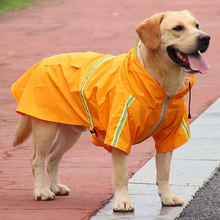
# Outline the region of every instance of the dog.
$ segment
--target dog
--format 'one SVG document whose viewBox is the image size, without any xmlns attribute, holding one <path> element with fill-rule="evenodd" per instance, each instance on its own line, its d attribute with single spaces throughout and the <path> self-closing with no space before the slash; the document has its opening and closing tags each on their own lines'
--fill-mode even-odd
<svg viewBox="0 0 220 220">
<path fill-rule="evenodd" d="M 55 199 L 55 195 L 66 195 L 70 194 L 70 189 L 61 183 L 58 173 L 58 166 L 65 152 L 69 150 L 89 126 L 93 143 L 103 147 L 112 153 L 114 201 L 113 211 L 134 211 L 134 204 L 129 200 L 128 187 L 128 156 L 132 145 L 141 142 L 151 136 L 155 139 L 156 152 L 155 156 L 157 173 L 156 182 L 162 205 L 173 206 L 184 205 L 184 200 L 172 192 L 169 183 L 170 164 L 173 150 L 187 142 L 190 137 L 189 124 L 183 96 L 187 94 L 194 82 L 196 72 L 206 73 L 210 68 L 200 54 L 209 48 L 210 36 L 200 30 L 198 21 L 188 10 L 179 12 L 168 12 L 155 14 L 138 25 L 136 29 L 139 39 L 134 47 L 126 54 L 114 56 L 89 52 L 83 53 L 62 54 L 44 59 L 29 69 L 12 87 L 12 92 L 18 104 L 16 111 L 21 115 L 13 139 L 13 147 L 22 144 L 33 132 L 34 151 L 31 158 L 34 181 L 34 195 L 36 200 L 50 200 Z M 49 188 L 46 182 L 44 166 L 47 157 L 47 170 L 49 177 Z"/>
</svg>

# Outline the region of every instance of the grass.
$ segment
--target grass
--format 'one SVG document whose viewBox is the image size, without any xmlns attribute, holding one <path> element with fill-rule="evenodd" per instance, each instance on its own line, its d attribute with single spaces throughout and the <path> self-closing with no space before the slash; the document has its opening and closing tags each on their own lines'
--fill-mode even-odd
<svg viewBox="0 0 220 220">
<path fill-rule="evenodd" d="M 34 2 L 40 1 L 42 0 L 0 0 L 0 14 L 4 14 L 8 12 L 22 7 L 29 6 Z"/>
</svg>

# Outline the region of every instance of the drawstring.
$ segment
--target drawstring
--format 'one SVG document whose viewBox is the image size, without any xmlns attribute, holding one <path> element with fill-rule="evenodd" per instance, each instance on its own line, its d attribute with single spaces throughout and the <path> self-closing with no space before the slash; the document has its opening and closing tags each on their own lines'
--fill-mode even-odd
<svg viewBox="0 0 220 220">
<path fill-rule="evenodd" d="M 191 103 L 191 84 L 189 81 L 189 99 L 188 112 L 188 119 L 191 119 L 190 107 Z"/>
</svg>

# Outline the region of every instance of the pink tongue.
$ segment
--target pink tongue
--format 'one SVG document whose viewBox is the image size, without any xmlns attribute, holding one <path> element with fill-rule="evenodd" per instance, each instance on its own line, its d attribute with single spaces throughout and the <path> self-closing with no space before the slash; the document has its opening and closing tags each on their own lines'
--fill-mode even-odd
<svg viewBox="0 0 220 220">
<path fill-rule="evenodd" d="M 202 74 L 206 74 L 211 67 L 206 62 L 204 58 L 198 53 L 197 54 L 189 55 L 187 55 L 190 66 L 190 67 L 192 70 L 200 72 Z"/>
</svg>

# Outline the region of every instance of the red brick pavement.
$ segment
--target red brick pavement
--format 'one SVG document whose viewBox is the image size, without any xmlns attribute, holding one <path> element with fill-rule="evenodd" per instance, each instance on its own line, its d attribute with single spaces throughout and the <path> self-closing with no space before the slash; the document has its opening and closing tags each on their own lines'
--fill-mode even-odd
<svg viewBox="0 0 220 220">
<path fill-rule="evenodd" d="M 220 0 L 211 0 L 207 1 L 195 0 L 176 1 L 172 0 L 164 5 L 164 1 L 154 0 L 115 0 L 111 1 L 103 0 L 76 0 L 72 1 L 64 0 L 47 0 L 32 7 L 21 9 L 0 17 L 0 123 L 0 219 L 14 219 L 18 220 L 33 219 L 87 219 L 112 196 L 112 183 L 111 156 L 103 149 L 95 146 L 90 142 L 90 133 L 85 133 L 76 146 L 65 155 L 61 163 L 60 172 L 62 182 L 68 185 L 72 191 L 69 196 L 56 197 L 56 200 L 43 202 L 35 201 L 33 195 L 33 181 L 30 164 L 30 158 L 32 151 L 32 144 L 31 140 L 16 148 L 12 148 L 11 143 L 13 132 L 19 117 L 14 111 L 16 107 L 16 103 L 11 94 L 10 87 L 29 67 L 43 58 L 55 54 L 70 52 L 92 51 L 116 55 L 128 51 L 134 44 L 137 39 L 135 28 L 141 21 L 155 13 L 170 10 L 178 10 L 189 9 L 200 21 L 202 29 L 211 35 L 211 47 L 204 56 L 212 68 L 207 75 L 198 75 L 192 94 L 192 112 L 193 120 L 211 104 L 220 95 L 218 69 L 220 69 L 219 23 L 220 17 Z M 154 155 L 153 141 L 149 140 L 133 148 L 129 158 L 129 177 L 134 173 Z"/>
</svg>

